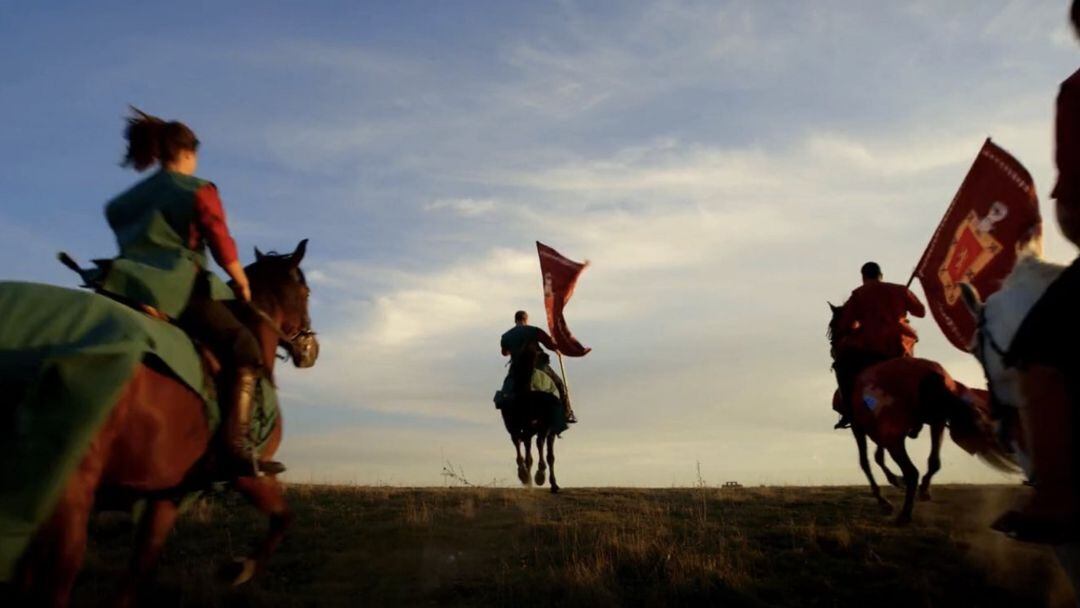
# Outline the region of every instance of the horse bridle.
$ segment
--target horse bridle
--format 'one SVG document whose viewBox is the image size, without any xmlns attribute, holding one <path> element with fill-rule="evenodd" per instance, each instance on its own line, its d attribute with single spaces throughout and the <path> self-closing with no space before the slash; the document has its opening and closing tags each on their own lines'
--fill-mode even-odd
<svg viewBox="0 0 1080 608">
<path fill-rule="evenodd" d="M 261 320 L 269 326 L 283 343 L 288 345 L 287 347 L 289 351 L 288 357 L 299 360 L 298 349 L 297 343 L 306 338 L 312 338 L 317 334 L 310 327 L 297 329 L 292 335 L 286 333 L 274 319 L 267 313 L 253 303 L 249 302 L 247 304 L 250 310 Z"/>
</svg>

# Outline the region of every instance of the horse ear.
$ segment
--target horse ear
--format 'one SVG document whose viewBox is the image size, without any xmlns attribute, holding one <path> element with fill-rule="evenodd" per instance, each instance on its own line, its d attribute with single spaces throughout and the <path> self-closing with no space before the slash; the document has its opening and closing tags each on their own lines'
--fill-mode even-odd
<svg viewBox="0 0 1080 608">
<path fill-rule="evenodd" d="M 971 314 L 977 318 L 980 314 L 984 305 L 976 288 L 968 282 L 961 282 L 959 286 L 962 298 L 967 308 Z"/>
<path fill-rule="evenodd" d="M 832 312 L 836 312 L 839 308 L 831 303 L 832 302 L 827 302 L 827 303 L 829 307 Z"/>
<path fill-rule="evenodd" d="M 306 253 L 306 250 L 308 239 L 303 239 L 298 245 L 295 251 L 290 256 L 291 261 L 294 266 L 298 267 Z"/>
<path fill-rule="evenodd" d="M 259 261 L 263 259 L 264 255 L 259 249 L 258 246 L 254 247 L 254 252 L 256 261 Z"/>
</svg>

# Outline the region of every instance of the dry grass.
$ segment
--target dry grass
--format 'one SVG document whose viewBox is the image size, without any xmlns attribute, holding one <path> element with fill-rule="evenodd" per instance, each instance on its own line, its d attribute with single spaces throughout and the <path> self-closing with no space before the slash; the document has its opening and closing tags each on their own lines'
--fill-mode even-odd
<svg viewBox="0 0 1080 608">
<path fill-rule="evenodd" d="M 175 606 L 453 605 L 564 606 L 766 605 L 817 606 L 1041 605 L 1063 599 L 1052 559 L 1043 549 L 1013 543 L 986 531 L 986 522 L 1013 490 L 962 486 L 938 489 L 935 503 L 919 505 L 914 526 L 898 529 L 882 518 L 863 488 L 751 488 L 718 490 L 702 484 L 693 488 L 665 490 L 571 489 L 556 497 L 539 490 L 460 487 L 425 489 L 366 487 L 291 486 L 287 493 L 298 514 L 297 524 L 262 578 L 240 591 L 225 590 L 214 580 L 215 565 L 246 548 L 248 539 L 262 532 L 263 521 L 235 498 L 222 497 L 200 504 L 185 516 L 167 550 L 157 588 L 145 599 L 148 605 Z M 106 597 L 126 558 L 131 526 L 124 517 L 100 517 L 93 526 L 93 545 L 78 592 L 80 603 L 92 605 Z"/>
</svg>

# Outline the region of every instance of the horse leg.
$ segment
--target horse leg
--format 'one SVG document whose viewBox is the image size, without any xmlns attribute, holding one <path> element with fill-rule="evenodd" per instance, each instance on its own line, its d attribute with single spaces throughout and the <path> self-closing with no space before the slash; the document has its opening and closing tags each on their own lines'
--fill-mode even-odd
<svg viewBox="0 0 1080 608">
<path fill-rule="evenodd" d="M 884 447 L 879 445 L 876 449 L 874 459 L 884 473 L 889 484 L 897 488 L 903 488 L 903 483 L 899 476 L 893 473 L 888 466 L 885 457 L 885 451 Z"/>
<path fill-rule="evenodd" d="M 243 495 L 261 512 L 269 516 L 269 525 L 268 532 L 251 555 L 236 562 L 236 568 L 231 574 L 231 586 L 236 587 L 249 581 L 257 574 L 263 571 L 268 560 L 277 549 L 294 519 L 294 515 L 287 503 L 280 484 L 274 476 L 240 477 L 235 484 L 235 488 Z"/>
<path fill-rule="evenodd" d="M 556 437 L 555 433 L 549 433 L 547 436 L 547 463 L 549 468 L 550 488 L 552 494 L 558 493 L 560 489 L 556 481 L 554 469 L 555 456 L 554 455 L 554 441 Z"/>
<path fill-rule="evenodd" d="M 121 606 L 135 606 L 139 588 L 144 585 L 155 569 L 162 550 L 179 514 L 179 505 L 171 499 L 156 499 L 149 502 L 140 522 L 136 535 L 130 570 L 119 590 L 116 605 Z"/>
<path fill-rule="evenodd" d="M 529 474 L 525 467 L 525 461 L 521 451 L 522 439 L 516 434 L 512 434 L 511 438 L 515 448 L 516 452 L 517 475 L 522 485 L 527 485 Z"/>
<path fill-rule="evenodd" d="M 944 423 L 935 423 L 931 428 L 931 449 L 926 472 L 922 480 L 919 490 L 919 499 L 923 501 L 931 501 L 930 489 L 931 479 L 935 473 L 939 471 L 941 466 L 940 453 L 944 428 Z"/>
<path fill-rule="evenodd" d="M 544 443 L 546 439 L 546 434 L 540 433 L 536 436 L 537 456 L 538 467 L 535 477 L 535 483 L 539 486 L 544 486 L 546 479 L 546 472 L 547 466 L 545 462 L 544 451 Z"/>
<path fill-rule="evenodd" d="M 874 477 L 869 463 L 866 437 L 865 433 L 857 429 L 853 426 L 852 431 L 858 446 L 859 458 L 860 466 L 864 472 L 869 482 L 872 495 L 877 501 L 879 505 L 886 514 L 890 514 L 893 508 L 890 502 L 882 496 L 880 489 Z"/>
<path fill-rule="evenodd" d="M 525 479 L 524 481 L 525 485 L 532 486 L 532 480 L 531 475 L 533 462 L 532 451 L 532 436 L 530 435 L 524 439 L 525 455 Z"/>
<path fill-rule="evenodd" d="M 911 522 L 916 488 L 919 480 L 919 472 L 912 462 L 906 451 L 906 447 L 902 437 L 896 444 L 888 448 L 889 453 L 893 459 L 901 468 L 905 485 L 905 500 L 901 511 L 896 520 L 896 524 L 906 524 Z"/>
</svg>

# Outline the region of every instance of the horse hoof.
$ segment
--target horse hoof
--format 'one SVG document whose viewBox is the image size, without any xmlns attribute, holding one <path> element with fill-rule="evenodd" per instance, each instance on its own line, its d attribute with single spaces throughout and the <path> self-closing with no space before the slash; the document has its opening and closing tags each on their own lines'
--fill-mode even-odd
<svg viewBox="0 0 1080 608">
<path fill-rule="evenodd" d="M 519 480 L 522 485 L 529 485 L 530 481 L 528 471 L 523 467 L 518 467 L 518 476 Z"/>
<path fill-rule="evenodd" d="M 537 486 L 542 486 L 545 484 L 546 478 L 544 471 L 537 471 L 535 475 L 535 482 Z"/>
<path fill-rule="evenodd" d="M 248 558 L 236 558 L 231 562 L 222 567 L 221 572 L 221 577 L 225 581 L 232 587 L 239 587 L 253 579 L 256 572 L 256 565 L 255 560 Z"/>
<path fill-rule="evenodd" d="M 553 494 L 558 494 L 561 488 L 553 483 L 551 486 L 550 491 Z"/>
<path fill-rule="evenodd" d="M 895 477 L 889 477 L 888 481 L 894 488 L 901 489 L 905 489 L 906 486 L 901 478 L 893 476 Z"/>
<path fill-rule="evenodd" d="M 923 491 L 925 492 L 920 492 L 919 496 L 919 500 L 925 502 L 929 502 L 933 500 L 929 491 Z"/>
</svg>

